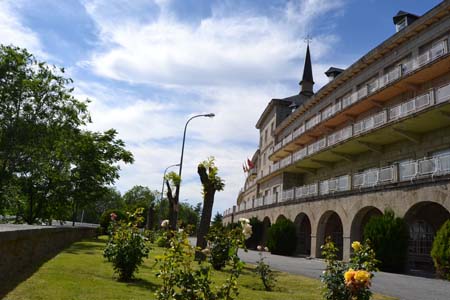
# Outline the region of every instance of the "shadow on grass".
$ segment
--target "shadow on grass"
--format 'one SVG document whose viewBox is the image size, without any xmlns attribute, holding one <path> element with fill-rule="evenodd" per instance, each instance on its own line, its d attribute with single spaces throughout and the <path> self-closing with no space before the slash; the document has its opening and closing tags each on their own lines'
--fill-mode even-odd
<svg viewBox="0 0 450 300">
<path fill-rule="evenodd" d="M 127 286 L 141 288 L 145 290 L 149 290 L 153 292 L 160 288 L 161 286 L 160 284 L 156 284 L 145 279 L 139 278 L 138 278 L 128 282 L 126 282 Z"/>
<path fill-rule="evenodd" d="M 76 254 L 97 254 L 94 252 L 99 251 L 103 251 L 104 248 L 106 243 L 102 240 L 95 240 L 97 239 L 89 241 L 84 242 L 80 242 L 72 245 L 69 249 L 65 250 L 65 253 Z"/>
<path fill-rule="evenodd" d="M 9 274 L 8 278 L 1 282 L 0 287 L 0 299 L 3 299 L 6 295 L 17 287 L 21 283 L 26 280 L 34 274 L 44 264 L 50 260 L 63 251 L 69 253 L 78 254 L 85 253 L 89 251 L 98 249 L 98 248 L 102 249 L 104 247 L 102 245 L 94 244 L 97 242 L 104 243 L 103 241 L 96 239 L 92 239 L 84 242 L 76 242 L 66 247 L 59 248 L 47 253 L 44 257 L 40 257 L 38 261 L 34 261 L 34 263 L 27 265 L 27 267 L 19 270 L 15 270 Z"/>
</svg>

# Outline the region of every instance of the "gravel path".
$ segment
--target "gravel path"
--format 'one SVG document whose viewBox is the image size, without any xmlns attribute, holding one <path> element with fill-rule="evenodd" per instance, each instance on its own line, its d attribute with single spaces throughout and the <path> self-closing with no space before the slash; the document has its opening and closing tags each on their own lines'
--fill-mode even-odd
<svg viewBox="0 0 450 300">
<path fill-rule="evenodd" d="M 402 300 L 450 300 L 450 282 L 434 279 L 382 272 L 378 272 L 375 276 L 372 287 L 373 291 L 386 295 L 396 297 Z M 294 274 L 302 275 L 315 278 L 319 278 L 324 268 L 323 261 L 316 259 L 310 259 L 273 255 L 269 253 L 264 253 L 267 263 L 274 269 Z M 239 255 L 243 261 L 254 264 L 259 258 L 257 251 L 250 251 L 246 252 L 240 251 Z"/>
</svg>

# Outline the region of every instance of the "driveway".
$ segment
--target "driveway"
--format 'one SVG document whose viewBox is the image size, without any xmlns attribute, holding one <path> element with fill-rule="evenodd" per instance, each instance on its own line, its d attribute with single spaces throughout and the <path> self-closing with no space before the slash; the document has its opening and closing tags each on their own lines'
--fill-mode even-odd
<svg viewBox="0 0 450 300">
<path fill-rule="evenodd" d="M 402 300 L 450 300 L 450 282 L 434 279 L 382 272 L 376 272 L 372 286 L 372 291 L 383 294 L 396 297 Z M 325 266 L 323 261 L 318 259 L 310 259 L 273 255 L 269 253 L 264 253 L 267 262 L 273 269 L 314 278 L 319 278 Z M 240 251 L 239 256 L 244 262 L 255 264 L 259 258 L 258 251 L 247 251 L 249 252 Z"/>
</svg>

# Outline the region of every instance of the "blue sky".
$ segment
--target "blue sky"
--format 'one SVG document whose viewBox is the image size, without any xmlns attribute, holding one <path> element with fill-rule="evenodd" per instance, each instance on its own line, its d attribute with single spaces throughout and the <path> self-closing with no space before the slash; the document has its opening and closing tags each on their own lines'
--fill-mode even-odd
<svg viewBox="0 0 450 300">
<path fill-rule="evenodd" d="M 312 36 L 311 52 L 316 90 L 328 81 L 323 73 L 330 66 L 345 68 L 396 32 L 391 18 L 399 9 L 421 15 L 441 1 L 405 0 L 387 1 L 377 0 L 265 0 L 255 1 L 221 0 L 91 0 L 32 0 L 0 0 L 0 43 L 26 47 L 40 59 L 66 68 L 68 75 L 74 79 L 75 95 L 81 99 L 89 98 L 93 123 L 88 126 L 93 130 L 116 128 L 137 160 L 132 166 L 123 166 L 117 188 L 123 192 L 135 185 L 143 185 L 159 190 L 162 182 L 162 174 L 166 166 L 178 163 L 184 123 L 193 114 L 215 112 L 216 118 L 196 118 L 189 126 L 186 144 L 181 199 L 194 203 L 201 201 L 201 189 L 196 169 L 197 163 L 211 155 L 216 157 L 220 172 L 226 183 L 225 191 L 217 194 L 214 209 L 221 212 L 235 203 L 237 194 L 245 179 L 241 164 L 257 150 L 258 133 L 254 126 L 259 116 L 271 98 L 287 97 L 299 92 L 298 82 L 302 74 L 305 46 L 304 39 L 308 34 Z"/>
</svg>

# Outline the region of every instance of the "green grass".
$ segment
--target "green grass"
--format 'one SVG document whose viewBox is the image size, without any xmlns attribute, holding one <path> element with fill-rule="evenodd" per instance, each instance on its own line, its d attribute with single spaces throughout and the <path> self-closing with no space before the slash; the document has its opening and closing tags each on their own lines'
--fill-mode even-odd
<svg viewBox="0 0 450 300">
<path fill-rule="evenodd" d="M 154 299 L 154 293 L 158 288 L 161 282 L 155 277 L 156 267 L 154 263 L 154 256 L 161 253 L 163 249 L 155 247 L 151 250 L 149 258 L 141 268 L 134 281 L 130 283 L 116 282 L 111 265 L 104 260 L 102 256 L 105 240 L 100 240 L 90 240 L 76 243 L 40 267 L 38 271 L 25 281 L 20 284 L 6 296 L 4 300 L 24 300 L 31 299 L 36 300 L 40 299 L 44 300 L 55 299 L 73 300 L 84 299 L 88 300 L 137 299 Z M 321 299 L 320 290 L 321 283 L 317 280 L 306 277 L 277 272 L 278 283 L 275 292 L 265 292 L 259 279 L 253 272 L 253 266 L 247 264 L 239 280 L 240 292 L 238 299 L 264 300 L 275 299 Z M 224 281 L 228 274 L 224 272 L 214 272 L 214 280 L 218 282 Z M 395 299 L 377 294 L 374 299 L 382 300 Z"/>
</svg>

